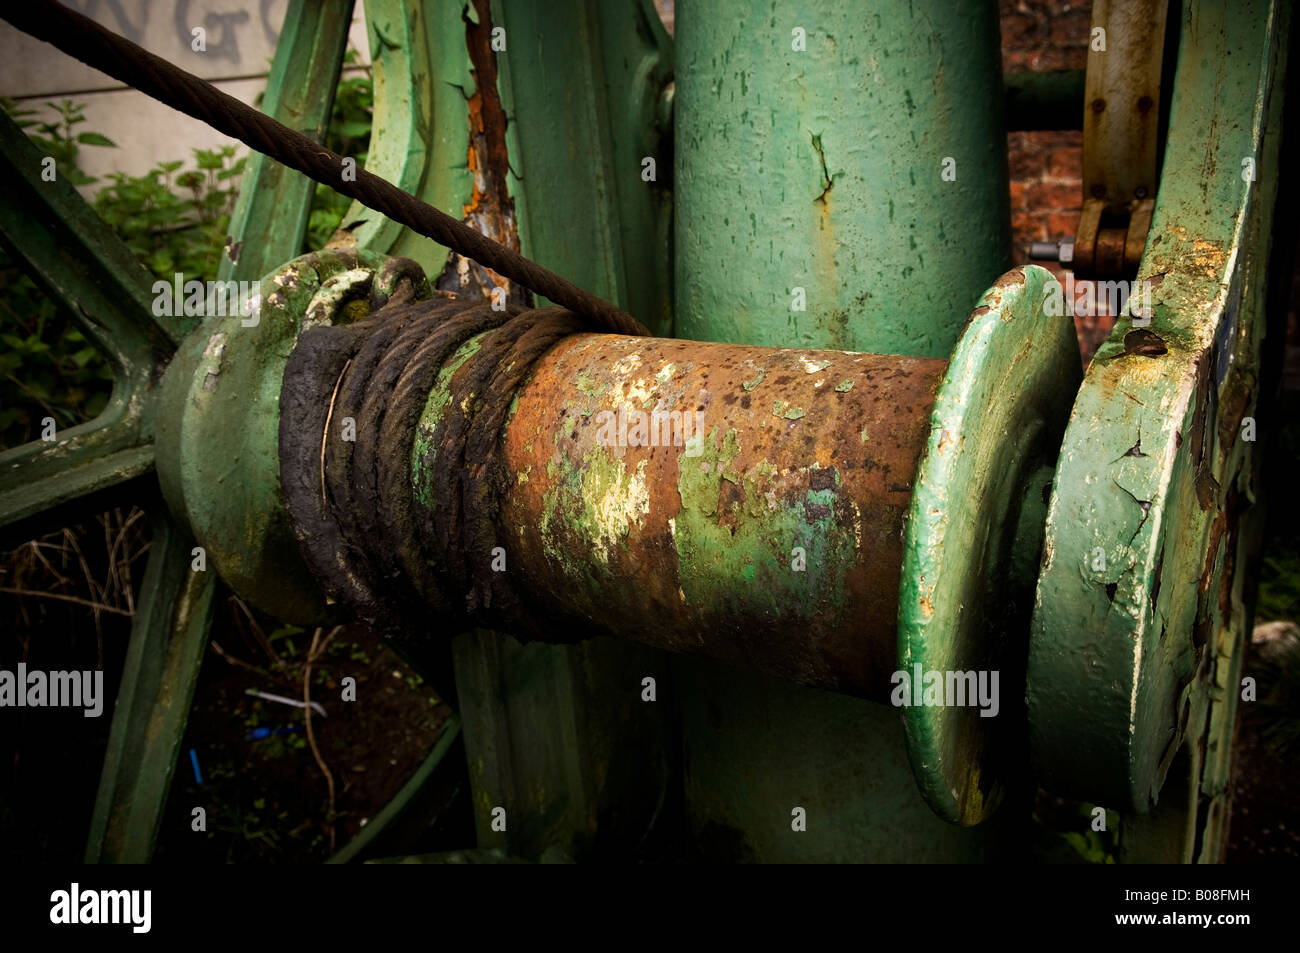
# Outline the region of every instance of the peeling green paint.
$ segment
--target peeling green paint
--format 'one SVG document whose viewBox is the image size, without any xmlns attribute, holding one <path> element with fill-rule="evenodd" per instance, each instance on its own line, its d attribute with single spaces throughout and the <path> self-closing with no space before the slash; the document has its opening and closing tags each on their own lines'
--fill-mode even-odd
<svg viewBox="0 0 1300 953">
<path fill-rule="evenodd" d="M 604 393 L 599 384 L 588 372 L 584 371 L 579 376 L 575 384 L 577 390 L 581 393 L 594 398 L 599 398 Z"/>
<path fill-rule="evenodd" d="M 438 449 L 432 440 L 443 411 L 450 400 L 450 381 L 455 372 L 479 350 L 484 335 L 477 335 L 461 346 L 439 373 L 427 400 L 418 425 L 412 447 L 412 492 L 414 501 L 432 510 L 436 505 L 432 490 L 432 478 Z"/>
<path fill-rule="evenodd" d="M 704 440 L 700 458 L 680 458 L 678 490 L 682 505 L 673 528 L 682 597 L 688 605 L 713 607 L 764 604 L 777 616 L 810 619 L 819 612 L 839 613 L 848 609 L 842 581 L 855 559 L 856 544 L 849 520 L 837 519 L 838 488 L 808 489 L 809 475 L 817 466 L 782 472 L 765 460 L 734 476 L 732 464 L 741 450 L 737 430 L 728 430 L 719 441 L 716 427 Z M 792 570 L 793 548 L 804 548 L 807 572 Z M 722 480 L 738 485 L 740 498 L 723 503 Z M 735 579 L 741 579 L 744 585 L 737 591 Z"/>
<path fill-rule="evenodd" d="M 544 549 L 548 557 L 580 576 L 589 575 L 588 568 L 574 564 L 559 538 L 559 534 L 574 534 L 587 543 L 602 563 L 607 563 L 614 548 L 623 544 L 630 527 L 649 512 L 649 491 L 646 479 L 647 460 L 641 460 L 632 472 L 627 471 L 622 460 L 614 458 L 606 449 L 599 447 L 584 455 L 581 466 L 574 466 L 567 456 L 558 452 L 548 464 L 548 475 L 557 482 L 545 495 L 543 513 L 539 526 Z"/>
</svg>

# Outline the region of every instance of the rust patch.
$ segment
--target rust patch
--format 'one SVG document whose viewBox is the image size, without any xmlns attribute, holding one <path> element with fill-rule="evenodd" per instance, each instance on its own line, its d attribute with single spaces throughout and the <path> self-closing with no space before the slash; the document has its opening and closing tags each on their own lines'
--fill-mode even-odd
<svg viewBox="0 0 1300 953">
<path fill-rule="evenodd" d="M 1012 289 L 1021 286 L 1025 283 L 1025 276 L 1023 268 L 1015 268 L 1005 273 L 994 282 L 994 287 Z"/>
<path fill-rule="evenodd" d="M 508 122 L 500 97 L 496 53 L 491 46 L 493 26 L 490 0 L 472 0 L 478 22 L 470 18 L 468 4 L 462 11 L 462 19 L 466 26 L 466 42 L 475 81 L 474 93 L 467 98 L 469 137 L 467 165 L 473 176 L 473 190 L 470 202 L 463 207 L 462 221 L 514 251 L 520 251 L 514 200 L 509 193 L 509 159 L 506 138 Z M 494 289 L 503 289 L 508 303 L 530 308 L 533 304 L 531 293 L 504 277 L 472 260 L 452 252 L 436 284 L 437 289 L 490 298 Z"/>
<path fill-rule="evenodd" d="M 1166 354 L 1168 350 L 1164 340 L 1158 335 L 1146 329 L 1135 329 L 1128 332 L 1124 338 L 1124 354 L 1129 355 L 1135 355 L 1147 357 L 1156 357 Z"/>
</svg>

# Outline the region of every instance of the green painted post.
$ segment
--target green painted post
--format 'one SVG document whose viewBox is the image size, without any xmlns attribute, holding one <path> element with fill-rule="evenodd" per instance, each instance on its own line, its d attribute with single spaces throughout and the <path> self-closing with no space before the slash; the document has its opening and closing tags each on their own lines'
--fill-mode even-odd
<svg viewBox="0 0 1300 953">
<path fill-rule="evenodd" d="M 677 18 L 676 165 L 677 335 L 684 338 L 777 346 L 834 348 L 946 358 L 979 295 L 1009 266 L 1009 211 L 997 5 L 990 1 L 958 5 L 942 0 L 863 6 L 826 0 L 781 4 L 777 12 L 745 0 L 719 0 L 706 4 L 683 4 Z"/>
<path fill-rule="evenodd" d="M 352 2 L 317 2 L 291 4 L 286 12 L 262 107 L 262 111 L 320 143 L 328 125 L 352 16 Z M 248 166 L 231 219 L 229 235 L 256 239 L 229 245 L 221 258 L 219 280 L 256 280 L 301 252 L 316 183 L 254 150 L 248 158 Z"/>
<path fill-rule="evenodd" d="M 871 12 L 832 0 L 805 0 L 774 14 L 742 0 L 718 0 L 707 5 L 683 5 L 677 16 L 676 159 L 676 326 L 679 337 L 777 346 L 838 348 L 947 358 L 973 306 L 1009 263 L 1009 229 L 997 10 L 992 1 L 961 8 L 935 0 L 885 6 Z M 997 830 L 1015 810 L 976 830 L 944 824 L 923 803 L 907 760 L 898 712 L 872 703 L 778 682 L 753 673 L 675 656 L 673 666 L 681 691 L 688 811 L 695 835 L 710 856 L 768 861 L 893 861 L 986 859 L 1001 847 Z M 806 830 L 794 831 L 792 810 L 805 808 Z"/>
</svg>

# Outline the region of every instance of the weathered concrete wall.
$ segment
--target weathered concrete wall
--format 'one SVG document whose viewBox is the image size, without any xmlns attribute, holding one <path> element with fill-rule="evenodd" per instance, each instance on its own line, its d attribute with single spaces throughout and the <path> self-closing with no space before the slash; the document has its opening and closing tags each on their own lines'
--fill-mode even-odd
<svg viewBox="0 0 1300 953">
<path fill-rule="evenodd" d="M 68 99 L 84 104 L 87 121 L 77 130 L 100 132 L 116 142 L 117 148 L 82 147 L 78 162 L 88 174 L 101 178 L 116 170 L 139 176 L 161 161 L 190 160 L 193 148 L 214 148 L 236 142 L 132 89 L 4 23 L 0 23 L 0 95 L 16 99 L 26 108 L 37 110 L 39 120 L 55 118 L 47 102 Z M 290 0 L 63 0 L 66 4 L 156 54 L 212 82 L 237 99 L 251 104 L 264 89 L 279 33 Z M 370 56 L 361 2 L 357 3 L 348 45 L 359 53 L 358 63 L 368 65 Z M 194 50 L 194 28 L 204 29 L 206 51 Z M 83 189 L 91 194 L 102 182 Z"/>
</svg>

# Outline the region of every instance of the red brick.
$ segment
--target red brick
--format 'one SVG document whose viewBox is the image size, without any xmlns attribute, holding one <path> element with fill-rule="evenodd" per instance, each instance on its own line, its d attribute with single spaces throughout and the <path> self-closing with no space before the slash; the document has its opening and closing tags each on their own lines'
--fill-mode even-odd
<svg viewBox="0 0 1300 953">
<path fill-rule="evenodd" d="M 1017 241 L 1036 240 L 1037 227 L 1037 219 L 1030 212 L 1012 211 L 1011 216 L 1011 226 L 1013 234 Z"/>
<path fill-rule="evenodd" d="M 1078 218 L 1078 211 L 1074 212 L 1052 212 L 1048 214 L 1046 220 L 1048 233 L 1053 239 L 1074 235 L 1077 228 Z"/>
<path fill-rule="evenodd" d="M 1027 198 L 1029 209 L 1039 212 L 1076 210 L 1081 207 L 1081 197 L 1078 184 L 1040 181 L 1029 183 L 1027 187 Z"/>
<path fill-rule="evenodd" d="M 1048 178 L 1078 183 L 1082 182 L 1082 148 L 1063 147 L 1055 148 L 1049 151 L 1047 157 L 1047 174 Z"/>
<path fill-rule="evenodd" d="M 1038 23 L 1034 17 L 1019 13 L 1012 13 L 1001 16 L 1001 42 L 1005 55 L 1023 55 L 1028 47 L 1037 44 Z"/>
<path fill-rule="evenodd" d="M 1014 244 L 1018 247 L 1027 246 L 1030 242 L 1046 240 L 1045 227 L 1040 217 L 1026 212 L 1012 212 L 1011 217 L 1011 224 Z"/>
<path fill-rule="evenodd" d="M 1063 47 L 1086 46 L 1090 35 L 1091 16 L 1089 11 L 1074 11 L 1056 16 L 1051 19 L 1051 41 L 1054 46 Z"/>
<path fill-rule="evenodd" d="M 1012 180 L 1040 179 L 1045 168 L 1044 159 L 1040 152 L 1027 138 L 1024 133 L 1011 133 L 1008 137 L 1008 157 L 1010 176 Z"/>
</svg>

